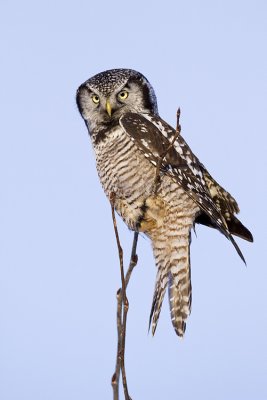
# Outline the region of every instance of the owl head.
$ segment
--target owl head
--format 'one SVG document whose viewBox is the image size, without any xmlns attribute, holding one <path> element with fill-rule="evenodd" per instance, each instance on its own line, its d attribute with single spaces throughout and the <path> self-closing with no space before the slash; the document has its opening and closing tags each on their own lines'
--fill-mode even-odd
<svg viewBox="0 0 267 400">
<path fill-rule="evenodd" d="M 112 69 L 98 74 L 87 80 L 78 88 L 76 97 L 78 108 L 88 128 L 91 135 L 101 130 L 109 128 L 118 124 L 120 117 L 127 112 L 149 113 L 158 114 L 156 97 L 152 87 L 146 78 L 139 72 L 129 69 Z"/>
</svg>

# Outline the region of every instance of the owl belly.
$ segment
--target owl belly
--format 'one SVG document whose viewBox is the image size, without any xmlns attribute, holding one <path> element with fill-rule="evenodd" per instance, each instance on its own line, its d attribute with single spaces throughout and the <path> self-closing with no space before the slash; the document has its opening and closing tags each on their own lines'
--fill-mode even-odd
<svg viewBox="0 0 267 400">
<path fill-rule="evenodd" d="M 164 175 L 161 178 L 159 187 L 155 194 L 155 186 L 156 168 L 143 154 L 130 139 L 128 135 L 119 127 L 112 131 L 105 140 L 100 143 L 96 152 L 97 168 L 101 183 L 108 198 L 113 194 L 115 198 L 115 209 L 130 229 L 142 231 L 151 237 L 157 229 L 168 223 L 168 214 L 175 212 L 179 218 L 181 212 L 188 210 L 193 222 L 194 216 L 198 210 L 196 204 L 178 184 L 171 177 Z"/>
<path fill-rule="evenodd" d="M 120 127 L 118 127 L 104 140 L 95 148 L 96 152 L 97 169 L 102 186 L 108 198 L 109 198 L 112 192 L 115 196 L 115 208 L 116 210 L 130 229 L 134 230 L 138 229 L 146 208 L 145 203 L 147 199 L 151 194 L 153 190 L 155 175 L 155 168 L 145 157 Z"/>
</svg>

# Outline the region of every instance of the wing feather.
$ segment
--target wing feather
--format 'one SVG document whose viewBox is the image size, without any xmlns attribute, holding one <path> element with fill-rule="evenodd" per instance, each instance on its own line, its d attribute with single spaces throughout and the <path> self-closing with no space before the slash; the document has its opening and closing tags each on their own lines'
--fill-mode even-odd
<svg viewBox="0 0 267 400">
<path fill-rule="evenodd" d="M 178 182 L 192 199 L 196 202 L 202 211 L 208 216 L 212 223 L 222 233 L 232 242 L 242 260 L 245 262 L 244 258 L 238 246 L 234 240 L 229 230 L 226 219 L 221 209 L 220 203 L 212 198 L 208 183 L 213 181 L 211 177 L 193 153 L 180 134 L 166 155 L 166 153 L 172 140 L 177 132 L 158 116 L 147 114 L 127 113 L 120 118 L 120 124 L 130 138 L 143 153 L 146 158 L 155 166 L 161 161 L 160 169 L 164 174 L 168 175 Z M 231 205 L 231 210 L 237 212 L 238 207 L 234 199 L 226 192 L 221 192 Z M 165 157 L 161 160 L 165 153 Z M 226 193 L 231 197 L 227 197 Z"/>
</svg>

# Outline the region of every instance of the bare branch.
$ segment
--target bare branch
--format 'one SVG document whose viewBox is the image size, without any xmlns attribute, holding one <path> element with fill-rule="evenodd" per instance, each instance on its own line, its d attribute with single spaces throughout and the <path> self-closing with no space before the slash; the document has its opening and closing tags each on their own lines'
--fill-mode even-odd
<svg viewBox="0 0 267 400">
<path fill-rule="evenodd" d="M 116 220 L 114 207 L 115 195 L 113 192 L 110 197 L 114 230 L 119 254 L 122 287 L 117 292 L 117 333 L 118 337 L 116 365 L 114 374 L 113 374 L 111 382 L 113 390 L 113 400 L 119 400 L 119 384 L 120 372 L 121 370 L 125 400 L 131 400 L 131 397 L 129 396 L 128 389 L 125 366 L 125 345 L 126 335 L 127 317 L 129 306 L 128 300 L 126 294 L 126 288 L 129 282 L 133 269 L 137 263 L 138 258 L 137 257 L 136 252 L 138 237 L 138 232 L 135 232 L 133 242 L 130 263 L 126 275 L 124 275 L 123 258 L 123 251 L 120 243 Z"/>
<path fill-rule="evenodd" d="M 179 134 L 181 133 L 181 129 L 180 120 L 181 111 L 179 107 L 177 110 L 176 116 L 177 118 L 176 128 L 176 132 L 179 132 Z"/>
<path fill-rule="evenodd" d="M 132 247 L 131 253 L 131 257 L 128 269 L 126 274 L 125 281 L 126 289 L 129 282 L 131 275 L 132 272 L 138 261 L 138 257 L 136 253 L 137 245 L 138 240 L 139 232 L 135 232 L 134 235 Z"/>
<path fill-rule="evenodd" d="M 126 289 L 131 277 L 132 272 L 138 261 L 138 258 L 136 252 L 139 232 L 135 232 L 132 246 L 131 257 L 128 269 L 126 275 L 124 275 L 123 256 L 123 250 L 120 243 L 115 214 L 115 209 L 114 207 L 116 194 L 111 192 L 110 199 L 112 214 L 112 218 L 119 256 L 122 287 L 117 292 L 117 333 L 118 337 L 117 348 L 116 367 L 111 382 L 113 390 L 113 400 L 119 400 L 119 387 L 120 371 L 122 374 L 122 378 L 125 400 L 131 400 L 128 389 L 125 366 L 125 344 L 126 336 L 127 316 L 129 307 L 129 303 L 126 294 Z M 177 119 L 176 132 L 171 140 L 169 145 L 158 160 L 154 184 L 154 193 L 156 195 L 160 181 L 160 169 L 162 165 L 162 162 L 174 144 L 181 131 L 180 120 L 180 107 L 177 111 Z"/>
</svg>

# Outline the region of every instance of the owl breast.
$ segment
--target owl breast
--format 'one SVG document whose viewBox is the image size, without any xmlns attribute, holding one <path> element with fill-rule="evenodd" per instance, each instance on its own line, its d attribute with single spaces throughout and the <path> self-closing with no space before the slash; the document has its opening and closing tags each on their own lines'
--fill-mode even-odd
<svg viewBox="0 0 267 400">
<path fill-rule="evenodd" d="M 104 139 L 94 145 L 96 156 L 97 169 L 100 180 L 106 194 L 109 198 L 112 192 L 115 194 L 115 209 L 121 216 L 130 229 L 135 230 L 143 215 L 146 201 L 150 197 L 153 190 L 155 175 L 155 168 L 144 156 L 131 140 L 121 127 L 119 126 L 110 131 Z"/>
</svg>

